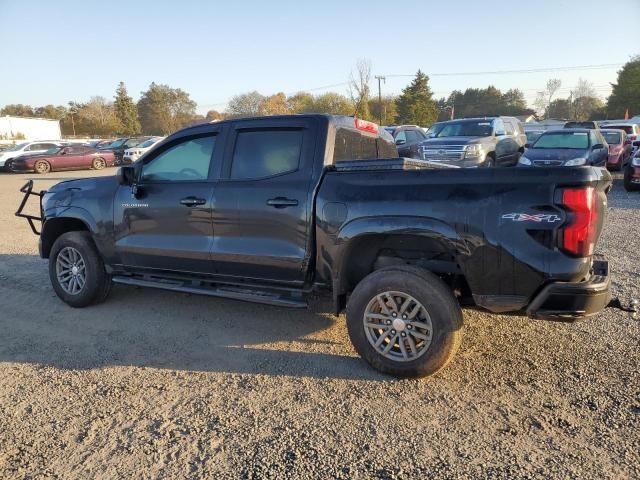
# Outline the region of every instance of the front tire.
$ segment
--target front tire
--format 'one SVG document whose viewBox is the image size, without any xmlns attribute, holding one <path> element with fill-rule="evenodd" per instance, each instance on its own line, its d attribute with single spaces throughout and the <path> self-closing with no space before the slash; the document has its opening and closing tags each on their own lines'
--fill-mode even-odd
<svg viewBox="0 0 640 480">
<path fill-rule="evenodd" d="M 49 274 L 52 285 L 59 298 L 72 307 L 79 308 L 104 301 L 108 295 L 111 287 L 111 279 L 105 270 L 104 264 L 88 232 L 81 232 L 76 231 L 63 234 L 54 242 L 49 259 Z"/>
<path fill-rule="evenodd" d="M 400 377 L 421 377 L 433 374 L 444 367 L 452 358 L 460 345 L 462 334 L 462 314 L 459 304 L 446 284 L 432 273 L 415 267 L 403 266 L 380 269 L 370 274 L 359 283 L 351 295 L 347 307 L 347 325 L 350 338 L 357 352 L 374 368 L 384 373 Z"/>
</svg>

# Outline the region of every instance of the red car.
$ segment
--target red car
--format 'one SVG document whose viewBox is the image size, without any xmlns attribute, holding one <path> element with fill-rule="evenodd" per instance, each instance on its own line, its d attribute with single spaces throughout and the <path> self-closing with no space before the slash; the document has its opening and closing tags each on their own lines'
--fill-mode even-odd
<svg viewBox="0 0 640 480">
<path fill-rule="evenodd" d="M 611 170 L 621 171 L 628 162 L 631 157 L 633 149 L 630 142 L 628 140 L 626 132 L 622 130 L 612 129 L 605 130 L 601 130 L 601 134 L 603 135 L 609 146 L 609 151 L 607 164 L 607 168 Z"/>
<path fill-rule="evenodd" d="M 72 145 L 63 147 L 51 149 L 43 154 L 28 156 L 20 156 L 15 158 L 10 167 L 13 172 L 33 172 L 42 174 L 59 170 L 93 169 L 100 170 L 106 167 L 114 165 L 115 161 L 114 153 L 107 151 L 100 151 L 91 147 L 80 145 Z"/>
</svg>

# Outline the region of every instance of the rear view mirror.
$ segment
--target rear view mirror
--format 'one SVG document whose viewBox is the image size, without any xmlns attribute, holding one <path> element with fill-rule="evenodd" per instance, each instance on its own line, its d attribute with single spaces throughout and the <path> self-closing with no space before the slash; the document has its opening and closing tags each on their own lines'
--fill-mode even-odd
<svg viewBox="0 0 640 480">
<path fill-rule="evenodd" d="M 118 179 L 119 184 L 122 185 L 131 186 L 135 181 L 135 168 L 132 166 L 121 166 L 118 170 L 116 175 Z"/>
<path fill-rule="evenodd" d="M 531 146 L 531 144 L 527 142 L 527 143 L 524 144 L 525 148 L 530 148 Z"/>
<path fill-rule="evenodd" d="M 406 144 L 406 140 L 400 139 L 399 139 L 395 141 L 395 144 L 398 145 L 402 145 Z"/>
</svg>

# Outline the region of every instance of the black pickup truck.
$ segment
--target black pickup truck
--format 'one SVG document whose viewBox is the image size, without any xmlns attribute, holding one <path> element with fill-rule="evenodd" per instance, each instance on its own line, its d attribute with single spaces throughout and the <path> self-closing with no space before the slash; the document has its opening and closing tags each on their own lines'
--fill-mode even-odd
<svg viewBox="0 0 640 480">
<path fill-rule="evenodd" d="M 478 169 L 432 168 L 424 161 L 398 158 L 392 137 L 377 125 L 349 117 L 305 115 L 232 120 L 189 127 L 171 135 L 134 165 L 122 167 L 117 175 L 60 182 L 46 192 L 35 193 L 28 182 L 19 216 L 30 193 L 41 197 L 41 217 L 27 216 L 36 234 L 41 219 L 40 255 L 49 259 L 49 277 L 58 296 L 72 307 L 83 307 L 105 300 L 113 283 L 144 286 L 293 307 L 306 307 L 308 298 L 323 292 L 331 293 L 336 313 L 345 309 L 349 335 L 357 351 L 376 369 L 399 376 L 425 376 L 443 367 L 454 354 L 462 336 L 462 306 L 480 307 L 493 312 L 514 312 L 535 318 L 569 320 L 597 313 L 609 303 L 609 281 L 607 260 L 594 257 L 594 249 L 604 224 L 611 177 L 605 170 L 590 167 L 533 169 Z"/>
</svg>

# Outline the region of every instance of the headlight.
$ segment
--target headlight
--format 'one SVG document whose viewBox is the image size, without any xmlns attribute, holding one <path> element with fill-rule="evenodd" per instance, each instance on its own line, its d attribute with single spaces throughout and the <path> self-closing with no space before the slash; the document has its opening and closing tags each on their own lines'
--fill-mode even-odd
<svg viewBox="0 0 640 480">
<path fill-rule="evenodd" d="M 465 157 L 477 157 L 481 156 L 482 152 L 482 146 L 479 144 L 472 144 L 465 146 Z"/>
<path fill-rule="evenodd" d="M 530 166 L 532 164 L 531 160 L 524 156 L 521 156 L 518 163 L 522 165 L 526 165 Z"/>
<path fill-rule="evenodd" d="M 633 158 L 631 163 L 632 163 L 633 166 L 640 166 L 640 157 L 638 156 L 637 156 Z"/>
<path fill-rule="evenodd" d="M 566 166 L 576 166 L 585 165 L 586 161 L 586 159 L 584 158 L 575 158 L 570 160 L 569 160 L 563 165 Z"/>
</svg>

